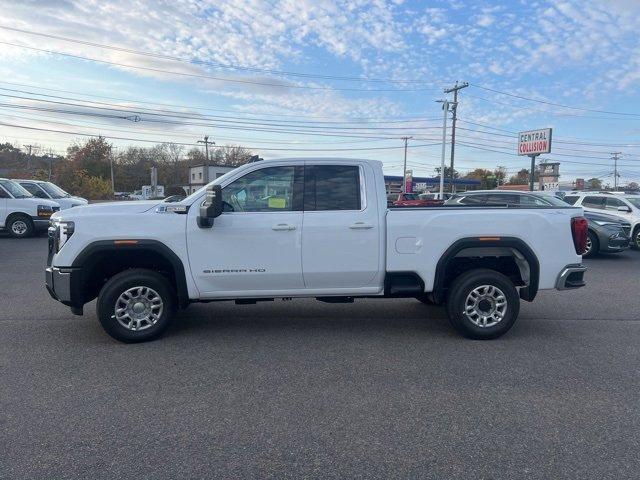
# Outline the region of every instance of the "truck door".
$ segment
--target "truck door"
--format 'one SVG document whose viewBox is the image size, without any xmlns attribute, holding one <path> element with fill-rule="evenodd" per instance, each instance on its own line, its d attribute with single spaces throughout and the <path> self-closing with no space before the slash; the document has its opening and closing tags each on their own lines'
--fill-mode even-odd
<svg viewBox="0 0 640 480">
<path fill-rule="evenodd" d="M 318 164 L 305 166 L 304 215 L 304 224 L 302 238 L 302 261 L 305 286 L 309 289 L 357 288 L 374 286 L 381 267 L 380 262 L 380 230 L 375 185 L 372 171 L 367 172 L 369 165 L 329 165 Z"/>
<path fill-rule="evenodd" d="M 239 296 L 266 296 L 276 292 L 289 293 L 297 289 L 304 289 L 301 260 L 302 210 L 302 166 L 272 166 L 253 170 L 222 188 L 224 211 L 214 222 L 212 228 L 202 229 L 197 227 L 195 219 L 200 203 L 194 204 L 187 233 L 189 260 L 194 280 L 203 297 Z"/>
</svg>

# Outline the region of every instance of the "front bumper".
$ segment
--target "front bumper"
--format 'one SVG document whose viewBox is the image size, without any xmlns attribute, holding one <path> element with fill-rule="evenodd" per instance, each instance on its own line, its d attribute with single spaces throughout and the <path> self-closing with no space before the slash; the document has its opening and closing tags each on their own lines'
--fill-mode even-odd
<svg viewBox="0 0 640 480">
<path fill-rule="evenodd" d="M 621 236 L 620 237 L 608 238 L 608 242 L 605 244 L 604 248 L 600 248 L 602 252 L 619 252 L 624 250 L 628 248 L 630 244 L 630 238 Z"/>
<path fill-rule="evenodd" d="M 584 275 L 587 267 L 577 264 L 572 265 L 568 265 L 562 269 L 557 278 L 556 283 L 556 289 L 561 290 L 576 289 L 585 286 Z"/>
<path fill-rule="evenodd" d="M 83 304 L 76 297 L 75 292 L 79 291 L 73 288 L 79 275 L 79 269 L 71 268 L 61 268 L 48 266 L 45 271 L 45 285 L 48 292 L 52 298 L 70 307 L 73 313 L 78 315 L 82 315 L 82 308 Z"/>
</svg>

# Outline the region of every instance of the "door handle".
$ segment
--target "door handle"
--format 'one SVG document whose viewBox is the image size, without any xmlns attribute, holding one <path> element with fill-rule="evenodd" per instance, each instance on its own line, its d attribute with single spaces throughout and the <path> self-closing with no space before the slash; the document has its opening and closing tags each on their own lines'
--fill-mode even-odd
<svg viewBox="0 0 640 480">
<path fill-rule="evenodd" d="M 286 231 L 295 230 L 297 226 L 285 223 L 281 223 L 273 226 L 272 225 L 272 230 L 279 231 Z"/>
<path fill-rule="evenodd" d="M 355 222 L 348 227 L 351 229 L 369 229 L 373 228 L 373 225 L 368 223 L 362 222 Z"/>
</svg>

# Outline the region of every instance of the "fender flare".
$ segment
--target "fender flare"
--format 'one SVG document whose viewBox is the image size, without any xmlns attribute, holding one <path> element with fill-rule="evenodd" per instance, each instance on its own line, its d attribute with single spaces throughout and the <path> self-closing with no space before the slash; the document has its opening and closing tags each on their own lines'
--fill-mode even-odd
<svg viewBox="0 0 640 480">
<path fill-rule="evenodd" d="M 160 241 L 147 239 L 136 239 L 123 243 L 115 243 L 120 240 L 106 240 L 96 241 L 89 244 L 79 253 L 73 261 L 71 267 L 83 273 L 77 276 L 76 288 L 85 283 L 85 272 L 90 271 L 100 257 L 98 254 L 106 252 L 139 251 L 151 251 L 160 255 L 168 261 L 172 267 L 176 282 L 176 293 L 179 307 L 185 307 L 190 302 L 187 285 L 185 269 L 182 261 L 170 248 Z"/>
<path fill-rule="evenodd" d="M 451 261 L 460 252 L 465 249 L 472 248 L 489 248 L 493 247 L 504 248 L 512 248 L 519 252 L 527 261 L 530 270 L 529 285 L 525 286 L 520 289 L 520 297 L 524 300 L 529 301 L 533 301 L 538 291 L 540 268 L 538 260 L 531 248 L 521 239 L 514 237 L 469 237 L 460 239 L 453 243 L 443 254 L 437 263 L 434 281 L 433 295 L 438 302 L 444 301 L 445 279 L 445 273 Z"/>
</svg>

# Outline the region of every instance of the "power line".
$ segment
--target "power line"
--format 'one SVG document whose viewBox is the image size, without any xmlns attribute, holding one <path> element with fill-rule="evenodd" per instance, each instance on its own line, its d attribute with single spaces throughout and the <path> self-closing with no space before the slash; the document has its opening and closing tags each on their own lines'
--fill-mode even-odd
<svg viewBox="0 0 640 480">
<path fill-rule="evenodd" d="M 101 136 L 108 139 L 150 143 L 161 144 L 172 144 L 188 146 L 196 146 L 194 142 L 189 143 L 185 142 L 171 142 L 164 140 L 155 140 L 105 135 L 98 135 L 79 132 L 72 132 L 61 130 L 19 125 L 0 122 L 0 126 L 38 131 L 57 133 L 87 137 L 92 137 Z M 390 150 L 402 148 L 402 146 L 376 147 L 362 148 L 343 148 L 321 149 L 276 148 L 259 148 L 246 146 L 245 148 L 253 150 L 276 151 L 363 151 Z M 440 145 L 439 143 L 413 145 L 412 148 Z M 213 148 L 224 148 L 221 146 L 216 146 Z"/>
<path fill-rule="evenodd" d="M 415 123 L 433 120 L 438 120 L 438 118 L 414 118 L 416 119 L 394 120 L 379 120 L 357 121 L 339 121 L 285 120 L 281 119 L 280 121 L 300 124 L 298 123 L 321 124 L 384 124 Z M 126 108 L 127 106 L 112 103 L 81 99 L 56 95 L 50 95 L 29 91 L 14 89 L 0 87 L 0 90 L 42 97 L 52 98 L 60 100 L 70 100 L 78 102 L 82 102 L 110 107 Z M 135 110 L 149 111 L 159 113 L 172 113 L 184 115 L 187 112 L 178 112 L 174 110 L 158 109 L 143 107 Z M 49 100 L 18 96 L 13 96 L 6 94 L 0 94 L 0 96 L 5 96 L 15 98 L 26 99 L 34 101 L 53 102 Z M 198 114 L 204 118 L 238 118 L 242 119 L 242 117 L 226 117 L 214 115 L 206 115 Z M 270 119 L 254 118 L 250 118 L 246 120 L 255 120 L 274 121 Z M 87 105 L 86 108 L 99 108 L 92 105 Z M 131 100 L 119 99 L 123 101 L 131 102 Z M 226 110 L 226 111 L 237 114 L 237 112 Z M 129 112 L 134 109 L 128 109 Z"/>
<path fill-rule="evenodd" d="M 171 71 L 157 68 L 126 64 L 120 62 L 116 62 L 62 52 L 3 41 L 0 41 L 1 44 L 37 51 L 54 55 L 58 55 L 77 59 L 90 61 L 115 66 L 167 74 L 191 78 L 207 79 L 230 83 L 266 86 L 280 88 L 307 89 L 311 90 L 334 91 L 381 92 L 411 92 L 426 91 L 423 89 L 374 89 L 348 88 L 287 84 L 238 79 L 233 79 L 201 74 Z"/>
<path fill-rule="evenodd" d="M 502 95 L 542 104 L 574 110 L 596 113 L 609 114 L 625 116 L 640 117 L 640 113 L 617 112 L 615 111 L 602 110 L 579 107 L 553 102 L 546 100 L 533 98 L 511 93 L 498 90 L 476 84 L 470 83 L 470 86 Z"/>
<path fill-rule="evenodd" d="M 67 90 L 44 87 L 37 85 L 0 81 L 1 84 L 30 88 L 36 88 L 41 90 L 62 93 L 67 93 L 81 96 L 141 104 L 146 104 L 167 107 L 174 107 L 186 109 L 223 112 L 227 113 L 242 114 L 255 116 L 255 113 L 234 110 L 213 108 L 197 105 L 190 105 L 170 103 L 153 102 L 145 100 L 137 100 L 115 97 L 93 94 L 88 94 Z M 337 116 L 302 115 L 298 114 L 278 113 L 271 113 L 261 112 L 260 115 L 281 117 L 306 118 L 328 118 L 333 119 Z M 385 120 L 379 119 L 380 122 L 408 122 L 426 120 L 430 120 L 417 116 L 411 117 L 386 117 L 391 120 Z M 343 117 L 354 121 L 371 120 L 371 117 Z M 100 103 L 90 100 L 76 99 L 82 101 L 88 101 L 94 103 Z M 42 94 L 33 93 L 37 96 Z M 357 123 L 355 122 L 343 122 L 346 123 Z M 11 90 L 6 88 L 2 90 Z M 56 98 L 56 96 L 51 97 Z"/>
</svg>

